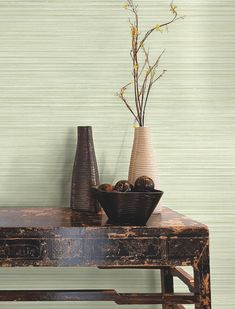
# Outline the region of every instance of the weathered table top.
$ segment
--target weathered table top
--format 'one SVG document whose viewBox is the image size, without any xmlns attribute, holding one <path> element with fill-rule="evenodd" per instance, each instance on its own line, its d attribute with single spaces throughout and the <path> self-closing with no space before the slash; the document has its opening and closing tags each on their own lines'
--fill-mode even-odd
<svg viewBox="0 0 235 309">
<path fill-rule="evenodd" d="M 101 267 L 154 265 L 191 265 L 199 256 L 208 241 L 208 230 L 206 226 L 200 223 L 167 208 L 163 209 L 162 214 L 153 214 L 146 226 L 117 226 L 109 224 L 105 215 L 82 213 L 74 211 L 69 208 L 0 208 L 0 266 L 96 266 Z"/>
<path fill-rule="evenodd" d="M 159 303 L 172 304 L 197 303 L 201 308 L 210 309 L 209 262 L 209 238 L 207 226 L 167 208 L 163 209 L 162 214 L 153 214 L 146 226 L 116 226 L 109 224 L 105 215 L 82 213 L 74 211 L 69 208 L 0 208 L 0 267 L 51 266 L 55 267 L 66 266 L 88 266 L 102 268 L 160 268 L 163 287 L 163 293 L 119 293 L 114 290 L 68 290 L 0 291 L 0 301 L 31 300 L 70 300 L 77 301 L 85 300 L 114 301 L 118 304 L 155 304 Z M 190 291 L 195 293 L 173 294 L 173 275 L 178 277 L 188 285 Z M 196 277 L 195 285 L 191 277 L 177 266 L 193 266 Z"/>
<path fill-rule="evenodd" d="M 4 237 L 5 233 L 15 232 L 19 231 L 18 236 L 23 236 L 24 230 L 32 233 L 38 231 L 47 231 L 59 229 L 67 229 L 77 231 L 87 229 L 96 233 L 99 231 L 116 231 L 125 232 L 138 231 L 141 235 L 143 232 L 146 236 L 159 235 L 165 236 L 176 235 L 193 235 L 204 236 L 208 235 L 208 230 L 207 226 L 178 213 L 168 208 L 163 208 L 162 214 L 153 214 L 145 226 L 117 226 L 109 224 L 106 215 L 78 212 L 74 211 L 69 208 L 58 208 L 32 207 L 30 208 L 16 207 L 0 208 L 0 237 Z"/>
</svg>

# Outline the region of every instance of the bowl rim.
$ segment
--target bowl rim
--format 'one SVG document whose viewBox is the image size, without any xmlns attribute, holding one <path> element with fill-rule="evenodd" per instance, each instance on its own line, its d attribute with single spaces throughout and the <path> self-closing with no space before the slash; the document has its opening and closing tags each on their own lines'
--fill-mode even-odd
<svg viewBox="0 0 235 309">
<path fill-rule="evenodd" d="M 97 187 L 92 187 L 92 189 L 96 190 L 98 192 L 106 194 L 113 194 L 118 195 L 116 194 L 127 195 L 135 195 L 133 194 L 139 195 L 148 194 L 152 195 L 157 194 L 162 194 L 165 192 L 157 189 L 154 189 L 154 191 L 135 191 L 137 192 L 133 191 L 126 192 L 110 191 L 105 191 L 101 190 Z"/>
</svg>

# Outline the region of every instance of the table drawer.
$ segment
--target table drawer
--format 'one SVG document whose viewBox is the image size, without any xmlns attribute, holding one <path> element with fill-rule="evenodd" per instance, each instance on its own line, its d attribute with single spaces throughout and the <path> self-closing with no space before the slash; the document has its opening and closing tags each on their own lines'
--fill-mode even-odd
<svg viewBox="0 0 235 309">
<path fill-rule="evenodd" d="M 34 239 L 3 239 L 5 240 L 0 240 L 0 259 L 24 259 L 22 260 L 29 259 L 41 259 L 42 257 L 43 250 L 42 249 L 42 244 L 40 240 Z"/>
<path fill-rule="evenodd" d="M 168 240 L 168 256 L 170 259 L 187 258 L 194 258 L 199 255 L 206 243 L 206 240 L 201 238 L 177 237 L 173 237 Z"/>
<path fill-rule="evenodd" d="M 101 244 L 96 244 L 94 249 L 99 256 L 109 260 L 116 259 L 124 259 L 124 258 L 140 260 L 149 259 L 155 259 L 159 258 L 161 254 L 160 247 L 160 243 L 158 238 L 152 239 L 136 239 L 114 239 L 106 241 L 101 241 Z"/>
</svg>

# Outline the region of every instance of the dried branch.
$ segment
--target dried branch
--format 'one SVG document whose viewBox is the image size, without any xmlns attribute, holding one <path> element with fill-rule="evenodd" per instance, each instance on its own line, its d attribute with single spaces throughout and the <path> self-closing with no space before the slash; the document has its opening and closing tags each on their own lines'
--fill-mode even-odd
<svg viewBox="0 0 235 309">
<path fill-rule="evenodd" d="M 155 78 L 158 67 L 161 58 L 165 50 L 161 53 L 153 64 L 150 63 L 149 52 L 145 49 L 144 44 L 151 34 L 156 30 L 162 32 L 163 28 L 168 29 L 168 26 L 177 20 L 185 17 L 178 17 L 178 14 L 176 10 L 177 7 L 171 3 L 170 6 L 170 10 L 173 14 L 173 18 L 168 21 L 164 23 L 155 25 L 154 27 L 147 31 L 140 42 L 139 41 L 140 33 L 139 29 L 139 25 L 138 6 L 134 2 L 134 0 L 127 0 L 127 2 L 123 7 L 132 13 L 134 17 L 133 21 L 129 20 L 131 29 L 131 47 L 130 54 L 132 61 L 133 70 L 132 71 L 133 78 L 133 82 L 129 83 L 121 88 L 119 95 L 118 93 L 119 98 L 123 101 L 132 114 L 139 125 L 140 126 L 144 126 L 146 108 L 148 100 L 153 84 L 161 78 L 165 74 L 166 70 L 162 70 L 164 71 Z M 134 99 L 135 105 L 134 109 L 128 102 L 125 96 L 125 92 L 128 86 L 133 83 L 134 90 Z M 139 54 L 141 48 L 144 54 L 144 61 L 139 62 Z M 143 73 L 147 67 L 144 77 L 142 77 Z"/>
<path fill-rule="evenodd" d="M 176 10 L 176 6 L 173 6 L 173 4 L 171 4 L 171 9 L 169 9 L 173 12 L 174 16 L 170 21 L 160 24 L 158 24 L 146 32 L 143 39 L 141 40 L 137 50 L 137 53 L 141 47 L 145 42 L 148 37 L 156 30 L 158 31 L 162 31 L 162 29 L 165 25 L 166 27 L 177 20 L 182 19 L 184 19 L 184 16 L 182 16 L 178 17 L 178 14 Z"/>
<path fill-rule="evenodd" d="M 153 81 L 153 79 L 150 81 L 146 96 L 143 109 L 143 125 L 144 127 L 145 120 L 145 116 L 147 103 L 149 95 L 151 89 L 153 84 L 158 80 L 165 74 L 166 70 L 163 70 L 161 74 L 155 79 Z"/>
<path fill-rule="evenodd" d="M 124 95 L 125 95 L 125 92 L 128 86 L 132 84 L 132 82 L 130 82 L 121 88 L 119 94 L 118 92 L 118 97 L 124 102 L 126 106 L 132 114 L 138 123 L 139 123 L 139 120 L 135 113 L 132 109 L 130 105 L 128 104 L 127 100 Z"/>
</svg>

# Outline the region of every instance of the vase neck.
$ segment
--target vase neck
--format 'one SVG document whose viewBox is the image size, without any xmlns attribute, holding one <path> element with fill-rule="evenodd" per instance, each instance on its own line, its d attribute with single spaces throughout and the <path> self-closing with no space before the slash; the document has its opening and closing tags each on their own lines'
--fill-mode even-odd
<svg viewBox="0 0 235 309">
<path fill-rule="evenodd" d="M 136 127 L 134 133 L 136 138 L 137 137 L 145 137 L 150 135 L 150 131 L 148 127 Z"/>
<path fill-rule="evenodd" d="M 80 139 L 80 143 L 82 141 L 84 141 L 92 140 L 92 127 L 90 126 L 78 126 L 77 129 L 77 136 L 78 142 Z"/>
</svg>

